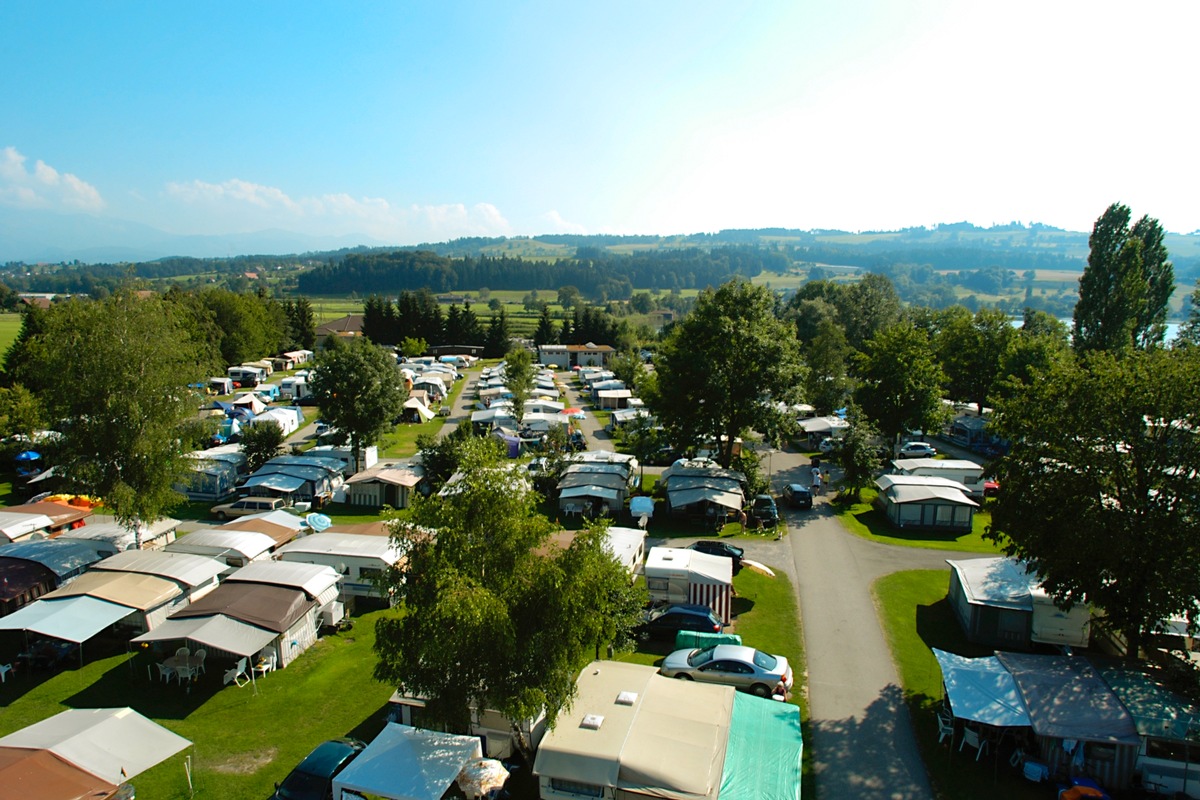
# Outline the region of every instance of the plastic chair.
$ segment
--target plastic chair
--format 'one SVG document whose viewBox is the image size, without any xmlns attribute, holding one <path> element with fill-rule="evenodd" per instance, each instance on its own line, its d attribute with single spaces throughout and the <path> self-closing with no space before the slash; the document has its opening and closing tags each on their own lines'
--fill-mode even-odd
<svg viewBox="0 0 1200 800">
<path fill-rule="evenodd" d="M 242 657 L 235 666 L 225 672 L 223 680 L 224 686 L 233 683 L 240 688 L 250 682 L 247 672 L 248 665 L 248 661 L 246 657 Z"/>
<path fill-rule="evenodd" d="M 7 663 L 3 664 L 0 664 L 0 683 L 5 683 L 7 679 L 6 675 L 13 671 L 12 663 Z"/>
<path fill-rule="evenodd" d="M 160 680 L 165 683 L 169 683 L 175 676 L 175 670 L 172 668 L 162 663 L 157 664 Z"/>
<path fill-rule="evenodd" d="M 949 736 L 952 743 L 955 732 L 953 718 L 947 713 L 943 711 L 937 711 L 937 717 L 939 738 L 937 743 L 941 744 Z"/>
<path fill-rule="evenodd" d="M 185 646 L 177 649 L 175 655 L 175 657 L 186 658 L 190 657 L 191 653 L 190 649 Z"/>
<path fill-rule="evenodd" d="M 988 746 L 987 740 L 981 737 L 979 731 L 971 728 L 964 728 L 963 737 L 959 749 L 960 753 L 964 746 L 971 746 L 977 749 L 976 761 L 978 761 Z"/>
<path fill-rule="evenodd" d="M 197 668 L 190 666 L 180 666 L 174 669 L 179 683 L 181 685 L 188 681 L 192 680 L 198 673 Z"/>
<path fill-rule="evenodd" d="M 207 653 L 205 649 L 201 649 L 196 651 L 193 657 L 192 667 L 196 672 L 198 674 L 204 674 L 206 670 L 205 667 L 205 661 Z"/>
</svg>

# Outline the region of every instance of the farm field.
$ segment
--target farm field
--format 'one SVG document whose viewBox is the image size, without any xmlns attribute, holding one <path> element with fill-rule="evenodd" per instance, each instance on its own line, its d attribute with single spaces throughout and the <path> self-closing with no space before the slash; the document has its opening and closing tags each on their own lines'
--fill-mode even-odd
<svg viewBox="0 0 1200 800">
<path fill-rule="evenodd" d="M 16 340 L 21 328 L 22 320 L 22 316 L 18 313 L 4 313 L 0 315 L 0 355 L 4 354 Z"/>
</svg>

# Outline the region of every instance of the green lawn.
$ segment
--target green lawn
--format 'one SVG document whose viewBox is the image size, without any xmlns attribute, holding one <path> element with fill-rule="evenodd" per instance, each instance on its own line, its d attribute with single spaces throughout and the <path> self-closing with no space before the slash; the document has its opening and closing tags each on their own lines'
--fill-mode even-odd
<svg viewBox="0 0 1200 800">
<path fill-rule="evenodd" d="M 21 314 L 17 313 L 2 313 L 0 316 L 0 355 L 4 354 L 15 341 L 19 334 L 23 318 Z"/>
<path fill-rule="evenodd" d="M 0 736 L 70 708 L 131 707 L 193 742 L 194 747 L 133 779 L 139 796 L 159 800 L 190 797 L 184 766 L 184 756 L 191 754 L 195 794 L 212 798 L 264 798 L 311 749 L 327 738 L 352 735 L 369 741 L 383 726 L 386 703 L 393 689 L 372 679 L 374 620 L 386 612 L 375 612 L 358 617 L 352 630 L 323 638 L 293 664 L 258 681 L 257 695 L 252 687 L 221 686 L 228 660 L 209 661 L 207 673 L 188 693 L 184 687 L 148 680 L 146 666 L 157 660 L 147 651 L 109 656 L 47 677 L 38 673 L 10 678 L 0 693 Z"/>
<path fill-rule="evenodd" d="M 932 647 L 970 657 L 992 654 L 992 650 L 967 643 L 946 597 L 949 580 L 949 570 L 919 570 L 895 573 L 880 579 L 873 587 L 882 622 L 900 678 L 906 703 L 912 716 L 917 742 L 938 796 L 949 798 L 974 798 L 978 800 L 1021 800 L 1046 797 L 1046 790 L 1026 781 L 1007 764 L 1007 749 L 976 762 L 968 752 L 952 752 L 948 743 L 939 744 L 935 711 L 943 696 L 941 671 L 931 651 Z"/>
<path fill-rule="evenodd" d="M 897 529 L 890 524 L 883 513 L 871 506 L 877 492 L 872 489 L 864 489 L 859 503 L 847 504 L 839 500 L 831 504 L 838 518 L 849 531 L 863 538 L 887 544 L 982 553 L 1001 553 L 1000 548 L 994 543 L 983 538 L 983 534 L 990 522 L 990 514 L 984 507 L 974 515 L 971 533 L 963 533 L 907 529 Z"/>
</svg>

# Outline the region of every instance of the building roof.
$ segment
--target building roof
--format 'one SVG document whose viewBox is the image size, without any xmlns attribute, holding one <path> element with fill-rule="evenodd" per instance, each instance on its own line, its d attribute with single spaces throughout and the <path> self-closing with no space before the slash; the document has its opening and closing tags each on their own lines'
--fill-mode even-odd
<svg viewBox="0 0 1200 800">
<path fill-rule="evenodd" d="M 48 532 L 53 523 L 49 517 L 41 514 L 14 513 L 6 511 L 0 511 L 0 542 L 6 540 L 11 542 L 39 531 Z"/>
<path fill-rule="evenodd" d="M 212 580 L 225 570 L 225 564 L 208 557 L 186 553 L 168 552 L 157 550 L 126 550 L 118 553 L 98 563 L 92 568 L 102 570 L 136 572 L 168 578 L 189 587 L 199 586 Z"/>
<path fill-rule="evenodd" d="M 279 556 L 290 554 L 309 554 L 377 559 L 394 565 L 401 555 L 397 547 L 393 545 L 390 539 L 378 536 L 323 532 L 299 538 L 277 550 Z"/>
<path fill-rule="evenodd" d="M 213 528 L 196 530 L 178 538 L 164 548 L 169 552 L 193 553 L 212 557 L 218 554 L 235 553 L 249 559 L 255 559 L 276 546 L 276 541 L 268 535 L 255 531 L 224 530 Z"/>
<path fill-rule="evenodd" d="M 970 498 L 964 485 L 956 481 L 942 477 L 911 475 L 889 475 L 881 475 L 875 482 L 880 491 L 892 502 L 898 504 L 938 501 L 958 505 L 977 507 L 980 505 Z"/>
<path fill-rule="evenodd" d="M 81 543 L 60 538 L 56 539 L 18 542 L 0 548 L 0 556 L 7 558 L 20 559 L 37 563 L 51 570 L 60 578 L 67 577 L 100 560 L 100 556 L 91 548 Z"/>
<path fill-rule="evenodd" d="M 319 325 L 315 329 L 315 333 L 318 337 L 332 334 L 351 335 L 361 335 L 364 315 L 360 314 L 351 314 Z"/>
<path fill-rule="evenodd" d="M 339 576 L 331 566 L 293 562 L 271 561 L 259 561 L 247 565 L 231 574 L 226 580 L 226 584 L 233 583 L 254 583 L 288 587 L 298 589 L 315 598 L 337 583 Z"/>
<path fill-rule="evenodd" d="M 85 595 L 143 611 L 153 609 L 181 595 L 182 591 L 176 582 L 155 576 L 137 573 L 93 571 L 83 574 L 71 582 L 45 595 L 45 600 Z"/>
<path fill-rule="evenodd" d="M 1032 611 L 1031 585 L 1039 583 L 1034 575 L 1028 574 L 1016 560 L 1005 557 L 987 557 L 962 560 L 947 560 L 947 564 L 955 571 L 969 603 L 1027 611 Z"/>
<path fill-rule="evenodd" d="M 422 479 L 422 474 L 412 468 L 383 464 L 378 464 L 368 469 L 361 471 L 346 480 L 346 484 L 354 484 L 366 482 L 383 483 L 411 488 L 416 486 Z"/>
<path fill-rule="evenodd" d="M 628 789 L 655 796 L 679 800 L 716 797 L 724 767 L 735 691 L 732 687 L 672 680 L 659 675 L 653 667 L 621 662 L 602 661 L 589 664 L 576 680 L 577 695 L 569 709 L 562 712 L 554 729 L 546 734 L 538 750 L 533 769 L 538 776 L 558 777 L 595 785 Z"/>
<path fill-rule="evenodd" d="M 1015 680 L 1024 702 L 1035 734 L 1057 738 L 1123 744 L 1137 744 L 1139 740 L 1133 719 L 1117 697 L 1085 658 L 998 652 L 997 657 Z"/>
<path fill-rule="evenodd" d="M 169 619 L 173 621 L 223 615 L 245 623 L 277 633 L 286 631 L 316 604 L 297 588 L 249 583 L 238 583 L 226 582 L 199 600 L 172 614 Z"/>
<path fill-rule="evenodd" d="M 68 762 L 113 784 L 120 784 L 187 748 L 192 743 L 129 708 L 70 709 L 1 738 L 0 746 L 48 750 Z"/>
<path fill-rule="evenodd" d="M 914 458 L 910 459 L 898 459 L 891 462 L 900 472 L 908 473 L 921 468 L 929 469 L 948 470 L 982 474 L 985 467 L 975 462 L 963 459 Z"/>
</svg>

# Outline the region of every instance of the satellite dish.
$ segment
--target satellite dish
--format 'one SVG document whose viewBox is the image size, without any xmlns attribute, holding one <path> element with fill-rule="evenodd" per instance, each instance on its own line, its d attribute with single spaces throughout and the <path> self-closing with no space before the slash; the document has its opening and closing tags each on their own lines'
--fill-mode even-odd
<svg viewBox="0 0 1200 800">
<path fill-rule="evenodd" d="M 332 524 L 332 520 L 326 515 L 318 513 L 310 513 L 305 518 L 307 525 L 314 531 L 319 533 L 329 528 Z"/>
</svg>

